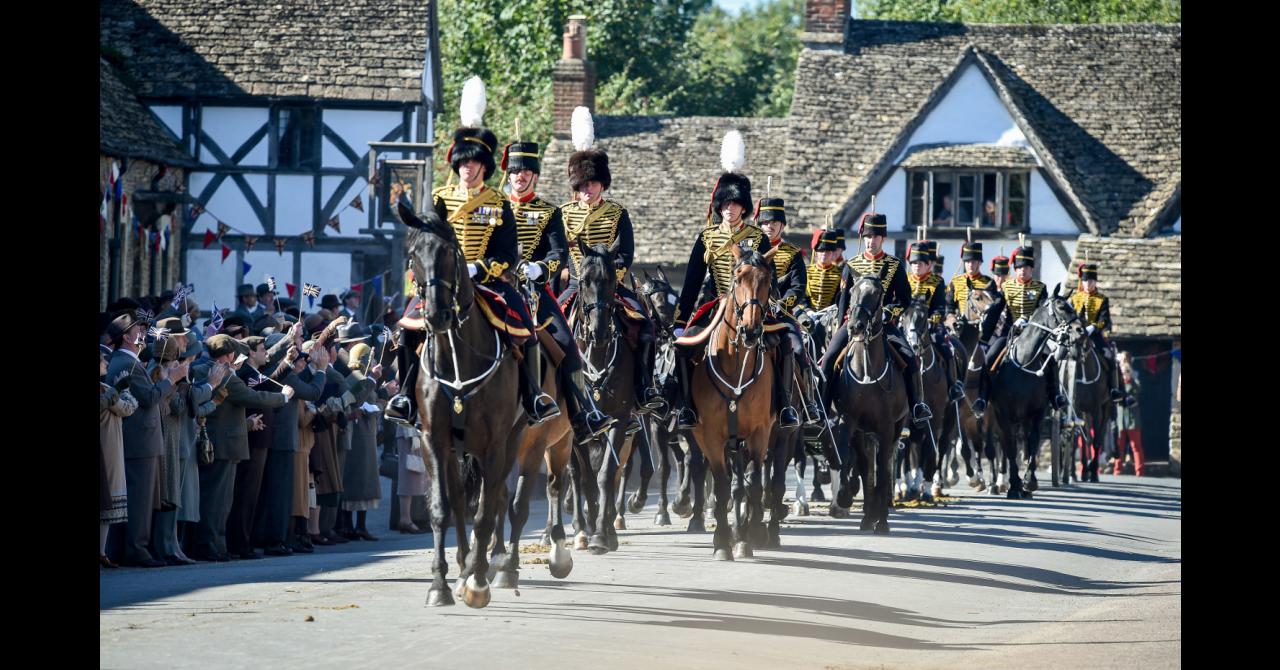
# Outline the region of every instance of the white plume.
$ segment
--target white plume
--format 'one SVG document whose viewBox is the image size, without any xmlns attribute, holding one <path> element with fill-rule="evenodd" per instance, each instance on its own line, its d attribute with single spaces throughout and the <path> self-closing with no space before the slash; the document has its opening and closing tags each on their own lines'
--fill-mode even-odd
<svg viewBox="0 0 1280 670">
<path fill-rule="evenodd" d="M 483 125 L 483 116 L 487 106 L 486 90 L 482 80 L 477 76 L 473 76 L 465 82 L 460 104 L 460 118 L 462 126 L 478 127 Z"/>
<path fill-rule="evenodd" d="M 724 171 L 736 173 L 741 171 L 746 161 L 745 153 L 746 149 L 744 139 L 738 130 L 730 130 L 724 136 L 721 149 L 721 164 Z"/>
<path fill-rule="evenodd" d="M 573 145 L 576 151 L 582 151 L 592 148 L 595 140 L 593 119 L 589 109 L 584 106 L 579 106 L 574 109 L 571 118 L 571 133 Z"/>
</svg>

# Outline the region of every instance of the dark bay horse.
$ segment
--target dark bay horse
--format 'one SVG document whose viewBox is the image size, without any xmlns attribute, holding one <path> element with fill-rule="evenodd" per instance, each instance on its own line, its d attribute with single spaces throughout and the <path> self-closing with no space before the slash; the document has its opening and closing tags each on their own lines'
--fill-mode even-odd
<svg viewBox="0 0 1280 670">
<path fill-rule="evenodd" d="M 901 454 L 901 473 L 894 496 L 907 500 L 921 499 L 928 501 L 941 493 L 940 485 L 935 491 L 929 486 L 937 475 L 946 437 L 943 430 L 947 409 L 947 377 L 943 366 L 951 364 L 937 348 L 930 332 L 928 304 L 924 298 L 916 296 L 900 316 L 900 323 L 908 343 L 915 351 L 920 366 L 921 400 L 932 409 L 932 418 L 921 424 L 913 425 Z"/>
<path fill-rule="evenodd" d="M 1021 332 L 1013 336 L 1007 351 L 991 373 L 991 396 L 988 414 L 993 432 L 1002 449 L 1007 466 L 1010 486 L 1007 497 L 1013 499 L 1032 497 L 1031 491 L 1037 489 L 1036 474 L 1041 428 L 1048 406 L 1045 377 L 1052 360 L 1063 361 L 1084 335 L 1079 318 L 1064 298 L 1059 295 L 1060 284 L 1042 305 L 1036 309 Z M 1024 460 L 1027 466 L 1025 487 L 1019 473 L 1020 465 Z M 1023 458 L 1019 458 L 1017 446 L 1020 441 L 1024 444 Z"/>
<path fill-rule="evenodd" d="M 958 361 L 963 359 L 964 367 L 959 378 L 963 380 L 965 388 L 965 398 L 958 403 L 956 417 L 960 430 L 961 456 L 965 466 L 969 485 L 980 492 L 987 489 L 988 485 L 983 479 L 982 458 L 987 458 L 991 468 L 991 480 L 990 487 L 993 495 L 999 493 L 996 479 L 999 469 L 997 452 L 992 441 L 988 439 L 988 423 L 984 412 L 976 411 L 975 405 L 982 391 L 988 363 L 986 352 L 979 342 L 980 333 L 978 327 L 992 307 L 997 304 L 997 296 L 993 289 L 977 289 L 969 281 L 969 292 L 964 309 L 953 325 L 953 330 L 965 351 L 970 353 L 966 356 L 957 356 Z"/>
<path fill-rule="evenodd" d="M 751 556 L 753 547 L 763 547 L 767 538 L 763 520 L 763 472 L 769 446 L 770 431 L 778 411 L 773 405 L 773 353 L 766 348 L 764 340 L 765 312 L 773 282 L 772 256 L 777 247 L 764 254 L 732 245 L 734 264 L 732 285 L 725 297 L 723 316 L 708 339 L 704 358 L 691 373 L 691 392 L 700 411 L 699 423 L 690 431 L 691 441 L 701 450 L 712 477 L 715 497 L 714 512 L 717 523 L 713 538 L 713 558 L 726 561 Z M 695 485 L 694 514 L 700 518 L 703 504 Z M 734 503 L 734 528 L 731 536 L 727 515 L 730 502 Z M 698 471 L 689 475 L 697 479 Z M 731 477 L 735 484 L 730 492 Z"/>
<path fill-rule="evenodd" d="M 884 319 L 882 309 L 883 290 L 880 276 L 864 275 L 857 278 L 851 287 L 847 322 L 851 334 L 842 365 L 837 366 L 836 397 L 833 402 L 837 414 L 844 418 L 850 454 L 856 453 L 864 498 L 862 528 L 880 534 L 889 533 L 888 515 L 892 504 L 892 466 L 898 440 L 908 416 L 908 401 L 900 366 L 890 352 L 890 346 L 884 337 Z"/>
<path fill-rule="evenodd" d="M 655 276 L 644 273 L 645 281 L 637 293 L 647 305 L 654 320 L 657 334 L 655 374 L 657 387 L 671 398 L 678 392 L 673 326 L 679 292 L 673 288 L 660 265 Z M 685 453 L 679 442 L 673 415 L 665 418 L 653 417 L 641 418 L 647 443 L 639 445 L 656 451 L 656 471 L 659 479 L 658 506 L 654 520 L 656 526 L 671 526 L 669 509 L 668 486 L 673 464 L 677 467 L 677 484 L 685 481 Z M 647 496 L 648 480 L 642 468 L 640 488 L 631 503 L 631 510 L 637 514 Z M 688 504 L 687 487 L 684 503 Z"/>
<path fill-rule="evenodd" d="M 455 603 L 446 583 L 447 564 L 444 544 L 452 513 L 460 572 L 456 593 L 469 607 L 482 608 L 490 602 L 487 553 L 511 466 L 527 422 L 519 401 L 518 368 L 512 348 L 484 317 L 454 230 L 429 209 L 420 219 L 404 199 L 396 207 L 402 221 L 412 229 L 407 238 L 411 268 L 421 283 L 417 286 L 427 333 L 418 362 L 421 371 L 414 389 L 426 447 L 430 516 L 434 537 L 433 578 L 426 602 L 431 607 Z M 465 528 L 465 503 L 457 461 L 463 454 L 472 457 L 480 476 L 480 504 L 474 520 L 475 548 L 471 550 Z"/>
<path fill-rule="evenodd" d="M 1069 483 L 1072 467 L 1072 454 L 1077 441 L 1073 436 L 1079 436 L 1082 463 L 1080 480 L 1096 482 L 1104 438 L 1115 416 L 1115 406 L 1110 399 L 1106 376 L 1108 372 L 1103 363 L 1102 356 L 1090 337 L 1082 337 L 1065 362 L 1059 366 L 1059 377 L 1062 389 L 1069 399 L 1074 416 L 1068 419 L 1070 424 L 1069 437 L 1056 444 L 1060 476 L 1054 482 Z"/>
</svg>

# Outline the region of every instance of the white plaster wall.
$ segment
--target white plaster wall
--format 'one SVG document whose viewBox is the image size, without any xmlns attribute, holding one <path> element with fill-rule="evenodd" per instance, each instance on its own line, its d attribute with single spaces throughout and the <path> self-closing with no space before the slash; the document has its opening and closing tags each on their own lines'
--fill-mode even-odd
<svg viewBox="0 0 1280 670">
<path fill-rule="evenodd" d="M 276 206 L 275 235 L 280 236 L 300 235 L 312 229 L 314 205 L 313 199 L 314 185 L 314 177 L 298 175 L 276 175 Z"/>
<path fill-rule="evenodd" d="M 215 141 L 219 147 L 228 157 L 232 156 L 252 134 L 268 123 L 268 112 L 267 108 L 215 107 L 207 106 L 202 109 L 201 126 L 203 132 Z M 268 162 L 269 139 L 265 134 L 237 165 L 265 166 Z M 217 162 L 206 150 L 202 155 L 201 162 L 209 164 Z"/>
<path fill-rule="evenodd" d="M 359 158 L 366 155 L 369 149 L 368 142 L 380 141 L 400 124 L 404 115 L 398 111 L 325 109 L 322 114 L 323 122 L 346 142 Z M 322 147 L 323 167 L 350 168 L 354 164 L 325 137 Z"/>
<path fill-rule="evenodd" d="M 244 283 L 251 283 L 255 285 L 266 283 L 265 275 L 269 274 L 273 276 L 277 283 L 277 291 L 279 296 L 288 297 L 286 283 L 298 284 L 293 276 L 293 252 L 287 248 L 283 256 L 276 252 L 274 246 L 269 239 L 259 240 L 254 251 L 244 253 L 244 261 L 249 263 L 252 267 L 250 273 L 244 277 Z"/>
<path fill-rule="evenodd" d="M 182 124 L 183 106 L 157 105 L 150 107 L 150 110 L 161 120 L 163 124 L 173 135 L 175 139 L 181 139 L 182 135 Z"/>
<path fill-rule="evenodd" d="M 1029 147 L 1025 136 L 975 63 L 967 67 L 953 86 L 912 135 L 902 153 L 895 159 L 895 163 L 901 161 L 910 147 L 915 145 L 939 143 L 985 143 L 1012 146 Z"/>
<path fill-rule="evenodd" d="M 324 235 L 334 237 L 369 237 L 356 231 L 369 226 L 368 215 L 371 205 L 367 196 L 368 181 L 358 178 L 344 193 L 338 202 L 340 232 L 336 233 L 332 228 L 326 225 L 324 229 Z M 321 203 L 327 203 L 344 178 L 336 176 L 327 176 L 322 178 L 322 188 Z M 364 213 L 353 207 L 347 206 L 359 194 L 365 208 Z"/>
<path fill-rule="evenodd" d="M 190 180 L 190 194 L 204 202 L 205 210 L 195 221 L 192 230 L 197 233 L 202 233 L 206 229 L 216 229 L 217 222 L 214 217 L 241 231 L 250 234 L 263 234 L 263 228 L 256 214 L 237 183 L 231 178 L 224 179 L 212 196 L 205 199 L 204 192 L 214 175 L 206 172 L 192 172 Z M 243 176 L 260 203 L 267 205 L 267 175 L 247 174 Z"/>
<path fill-rule="evenodd" d="M 1031 183 L 1030 222 L 1030 233 L 1035 234 L 1078 234 L 1082 232 L 1068 213 L 1039 172 L 1032 172 L 1030 178 Z"/>
<path fill-rule="evenodd" d="M 906 194 L 907 182 L 904 170 L 896 167 L 889 179 L 876 195 L 876 210 L 886 216 L 888 230 L 891 234 L 903 231 L 906 220 Z M 869 202 L 867 208 L 858 214 L 850 224 L 848 233 L 856 239 L 858 222 L 862 221 L 862 216 L 871 211 Z M 821 227 L 823 221 L 814 222 L 815 226 Z"/>
<path fill-rule="evenodd" d="M 351 258 L 349 254 L 316 252 L 301 253 L 301 273 L 300 282 L 318 284 L 322 291 L 321 296 L 328 293 L 339 294 L 348 288 L 352 279 L 351 274 Z M 312 311 L 313 309 L 301 295 L 301 283 L 298 283 L 299 291 L 295 299 L 299 299 L 302 311 Z M 321 299 L 317 298 L 313 303 L 318 306 Z"/>
<path fill-rule="evenodd" d="M 220 248 L 215 244 L 207 250 L 197 248 L 186 251 L 186 282 L 194 285 L 193 297 L 203 311 L 209 312 L 216 301 L 219 308 L 234 308 L 235 304 L 234 298 L 237 269 L 234 251 L 223 263 Z"/>
</svg>

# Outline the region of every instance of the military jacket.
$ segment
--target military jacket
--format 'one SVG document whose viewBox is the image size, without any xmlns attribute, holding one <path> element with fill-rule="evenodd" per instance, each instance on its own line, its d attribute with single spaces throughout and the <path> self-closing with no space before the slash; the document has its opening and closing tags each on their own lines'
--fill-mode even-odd
<svg viewBox="0 0 1280 670">
<path fill-rule="evenodd" d="M 1081 291 L 1076 291 L 1071 295 L 1070 300 L 1073 310 L 1079 314 L 1086 325 L 1095 325 L 1096 331 L 1105 334 L 1110 330 L 1112 325 L 1109 310 L 1109 298 L 1097 290 L 1091 294 Z"/>
<path fill-rule="evenodd" d="M 509 200 L 516 225 L 517 236 L 521 254 L 521 260 L 544 264 L 548 278 L 557 273 L 563 264 L 567 250 L 567 242 L 561 209 L 540 197 L 534 196 L 525 201 Z"/>
<path fill-rule="evenodd" d="M 612 200 L 603 199 L 592 208 L 579 201 L 572 201 L 560 206 L 570 255 L 572 262 L 571 272 L 575 277 L 579 274 L 582 255 L 577 243 L 579 239 L 589 247 L 602 244 L 608 246 L 619 240 L 620 246 L 616 261 L 617 279 L 621 282 L 634 257 L 634 235 L 632 223 L 626 208 Z"/>
<path fill-rule="evenodd" d="M 921 278 L 914 274 L 907 273 L 907 279 L 912 298 L 923 297 L 928 306 L 929 322 L 935 324 L 940 323 L 945 313 L 944 289 L 942 289 L 943 281 L 938 275 L 931 273 Z"/>
<path fill-rule="evenodd" d="M 1044 283 L 1033 279 L 1024 284 L 1015 279 L 1011 279 L 1005 282 L 1003 290 L 1006 306 L 1012 322 L 1021 319 L 1030 319 L 1036 308 L 1047 299 L 1047 291 Z"/>
<path fill-rule="evenodd" d="M 484 185 L 469 190 L 460 184 L 442 186 L 433 190 L 433 205 L 438 215 L 451 226 L 461 246 L 466 262 L 479 264 L 482 272 L 476 276 L 482 282 L 494 280 L 519 260 L 515 219 L 504 195 L 497 190 Z"/>
<path fill-rule="evenodd" d="M 816 262 L 811 262 L 806 268 L 806 295 L 809 308 L 815 310 L 824 309 L 837 301 L 837 294 L 840 288 L 843 263 L 834 263 L 829 267 L 823 268 Z"/>
<path fill-rule="evenodd" d="M 975 289 L 986 289 L 992 286 L 994 280 L 990 277 L 979 273 L 975 276 L 964 274 L 953 277 L 946 288 L 945 301 L 948 312 L 964 314 L 967 308 L 967 302 L 970 290 L 966 278 L 970 281 Z"/>
<path fill-rule="evenodd" d="M 773 261 L 775 265 L 777 287 L 783 308 L 789 311 L 794 310 L 798 304 L 802 305 L 806 299 L 807 276 L 803 257 L 798 246 L 781 240 L 773 245 L 775 249 Z"/>
<path fill-rule="evenodd" d="M 717 296 L 723 296 L 732 285 L 734 261 L 732 245 L 746 243 L 761 254 L 767 253 L 771 247 L 769 239 L 760 228 L 752 223 L 744 221 L 735 231 L 725 231 L 719 223 L 710 223 L 696 236 L 686 269 L 685 277 L 675 317 L 676 325 L 683 326 L 694 310 L 703 281 L 709 272 L 714 282 Z"/>
<path fill-rule="evenodd" d="M 883 283 L 882 306 L 889 308 L 892 318 L 900 315 L 910 301 L 911 294 L 902 260 L 881 250 L 878 256 L 870 257 L 864 252 L 845 262 L 842 278 L 838 311 L 843 315 L 847 314 L 849 289 L 858 277 L 869 274 L 879 276 L 883 267 L 885 272 Z"/>
</svg>

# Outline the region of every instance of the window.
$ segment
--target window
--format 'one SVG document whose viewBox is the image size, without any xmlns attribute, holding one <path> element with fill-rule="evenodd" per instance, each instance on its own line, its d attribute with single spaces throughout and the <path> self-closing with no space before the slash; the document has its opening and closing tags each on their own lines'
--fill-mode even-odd
<svg viewBox="0 0 1280 670">
<path fill-rule="evenodd" d="M 313 107 L 288 107 L 279 109 L 277 126 L 279 134 L 276 164 L 278 168 L 297 170 L 314 170 L 320 168 L 320 149 L 321 139 L 319 110 Z"/>
<path fill-rule="evenodd" d="M 1029 173 L 1005 171 L 959 171 L 946 169 L 908 171 L 909 190 L 908 199 L 910 225 L 918 227 L 928 211 L 930 227 L 968 227 L 991 229 L 1025 229 L 1028 224 L 1029 194 Z"/>
</svg>

